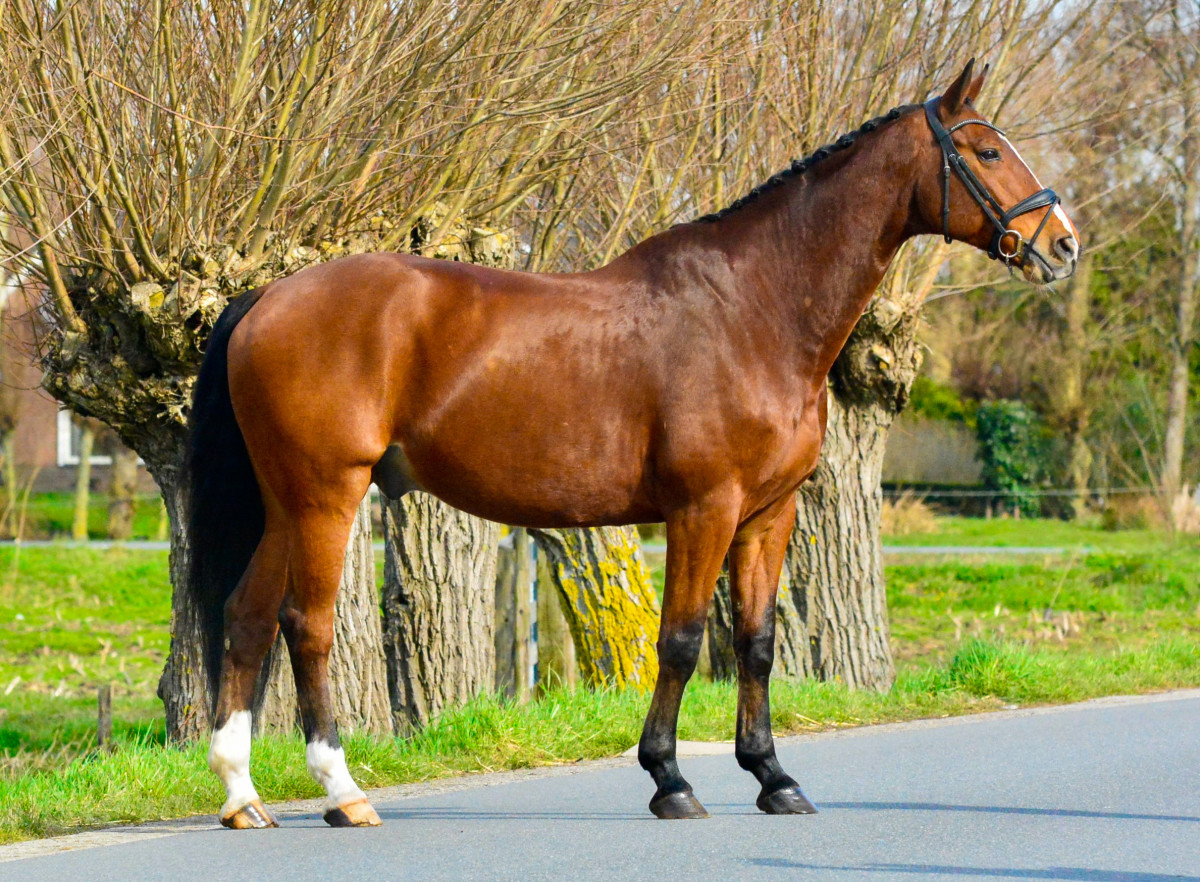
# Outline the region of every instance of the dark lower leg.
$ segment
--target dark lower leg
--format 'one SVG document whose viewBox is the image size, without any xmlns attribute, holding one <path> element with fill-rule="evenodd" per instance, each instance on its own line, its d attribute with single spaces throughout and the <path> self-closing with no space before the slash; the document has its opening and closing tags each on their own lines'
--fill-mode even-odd
<svg viewBox="0 0 1200 882">
<path fill-rule="evenodd" d="M 735 755 L 740 766 L 753 774 L 762 787 L 756 804 L 763 812 L 805 814 L 817 811 L 804 796 L 795 780 L 785 773 L 776 755 L 771 728 L 769 686 L 774 657 L 775 611 L 778 582 L 784 555 L 794 519 L 794 503 L 789 502 L 765 524 L 752 524 L 740 530 L 731 550 L 731 588 L 734 612 L 734 648 L 738 672 L 739 690 Z"/>
<path fill-rule="evenodd" d="M 762 787 L 756 805 L 765 812 L 779 814 L 807 814 L 817 811 L 804 796 L 795 780 L 785 773 L 776 756 L 770 720 L 769 680 L 774 651 L 773 611 L 769 623 L 752 636 L 735 639 L 739 679 L 739 695 L 735 755 L 740 766 L 754 775 Z"/>
<path fill-rule="evenodd" d="M 696 665 L 705 624 L 702 620 L 679 629 L 669 635 L 661 635 L 658 643 L 659 675 L 639 746 L 638 757 L 640 765 L 651 775 L 657 787 L 650 809 L 661 817 L 701 817 L 707 814 L 692 795 L 692 789 L 680 772 L 676 757 L 677 720 L 684 688 Z"/>
</svg>

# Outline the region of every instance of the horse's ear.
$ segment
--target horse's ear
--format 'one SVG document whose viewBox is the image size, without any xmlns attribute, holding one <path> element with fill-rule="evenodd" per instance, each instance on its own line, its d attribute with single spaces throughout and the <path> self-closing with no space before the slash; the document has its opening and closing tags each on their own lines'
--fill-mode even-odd
<svg viewBox="0 0 1200 882">
<path fill-rule="evenodd" d="M 944 93 L 941 99 L 939 109 L 943 121 L 947 121 L 957 115 L 968 98 L 969 89 L 973 85 L 972 78 L 975 60 L 973 57 L 967 64 L 960 75 Z"/>
<path fill-rule="evenodd" d="M 990 64 L 985 64 L 980 74 L 972 79 L 966 91 L 964 99 L 965 103 L 969 104 L 973 106 L 977 98 L 980 93 L 990 69 Z"/>
</svg>

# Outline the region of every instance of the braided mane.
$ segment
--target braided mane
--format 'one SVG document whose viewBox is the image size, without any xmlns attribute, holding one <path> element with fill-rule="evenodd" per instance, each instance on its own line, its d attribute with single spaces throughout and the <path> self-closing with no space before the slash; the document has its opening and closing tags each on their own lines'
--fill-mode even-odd
<svg viewBox="0 0 1200 882">
<path fill-rule="evenodd" d="M 810 168 L 832 154 L 843 150 L 855 144 L 859 137 L 899 118 L 907 112 L 922 105 L 911 104 L 894 108 L 884 115 L 869 120 L 856 130 L 841 136 L 832 143 L 818 149 L 807 158 L 793 160 L 789 167 L 773 175 L 766 181 L 719 211 L 702 216 L 694 221 L 700 223 L 710 223 L 721 219 L 735 212 L 765 194 L 777 188 L 792 178 L 801 175 Z"/>
</svg>

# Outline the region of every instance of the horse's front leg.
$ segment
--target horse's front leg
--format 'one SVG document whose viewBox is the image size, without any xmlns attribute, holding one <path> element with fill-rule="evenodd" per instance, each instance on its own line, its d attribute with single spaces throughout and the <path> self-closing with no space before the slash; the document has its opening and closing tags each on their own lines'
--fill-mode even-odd
<svg viewBox="0 0 1200 882">
<path fill-rule="evenodd" d="M 657 643 L 659 674 L 638 751 L 639 764 L 654 778 L 657 789 L 649 807 L 661 819 L 705 818 L 709 814 L 694 795 L 691 787 L 680 773 L 676 757 L 677 720 L 683 691 L 696 665 L 704 632 L 707 611 L 736 520 L 736 507 L 731 505 L 719 510 L 687 511 L 668 518 L 666 580 L 660 631 Z"/>
<path fill-rule="evenodd" d="M 773 664 L 777 593 L 784 556 L 795 519 L 795 496 L 790 494 L 781 503 L 741 526 L 735 535 L 730 551 L 730 577 L 732 605 L 734 613 L 734 648 L 737 665 L 739 689 L 735 754 L 740 766 L 755 775 L 762 787 L 755 805 L 764 812 L 774 814 L 811 814 L 816 812 L 795 781 L 784 772 L 776 756 L 771 728 L 769 680 Z"/>
</svg>

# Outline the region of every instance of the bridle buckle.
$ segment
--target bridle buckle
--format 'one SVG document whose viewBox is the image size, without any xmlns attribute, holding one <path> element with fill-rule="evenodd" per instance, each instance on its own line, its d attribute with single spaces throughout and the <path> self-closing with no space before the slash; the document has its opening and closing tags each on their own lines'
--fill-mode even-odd
<svg viewBox="0 0 1200 882">
<path fill-rule="evenodd" d="M 1021 252 L 1024 240 L 1020 233 L 1014 229 L 1008 228 L 998 237 L 997 244 L 997 253 L 1006 265 L 1010 265 L 1011 263 Z M 1015 241 L 1014 250 L 1010 253 L 1004 250 L 1003 243 L 1004 239 L 1009 235 L 1013 236 Z"/>
</svg>

